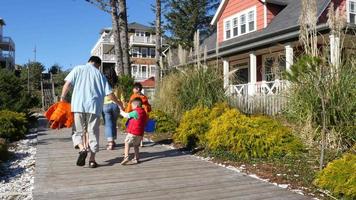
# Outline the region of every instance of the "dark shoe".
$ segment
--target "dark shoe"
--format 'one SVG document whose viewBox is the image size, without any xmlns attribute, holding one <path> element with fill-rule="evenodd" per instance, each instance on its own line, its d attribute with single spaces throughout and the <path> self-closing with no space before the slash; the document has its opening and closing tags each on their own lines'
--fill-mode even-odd
<svg viewBox="0 0 356 200">
<path fill-rule="evenodd" d="M 95 161 L 89 161 L 89 168 L 96 168 L 98 165 Z"/>
<path fill-rule="evenodd" d="M 85 150 L 83 150 L 79 152 L 79 155 L 77 161 L 77 166 L 83 166 L 85 165 L 85 161 L 87 156 L 87 151 Z"/>
</svg>

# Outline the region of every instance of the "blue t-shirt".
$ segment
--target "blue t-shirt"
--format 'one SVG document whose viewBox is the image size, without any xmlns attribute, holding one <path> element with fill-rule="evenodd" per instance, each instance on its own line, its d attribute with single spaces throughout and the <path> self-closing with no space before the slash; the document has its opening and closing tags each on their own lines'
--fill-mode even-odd
<svg viewBox="0 0 356 200">
<path fill-rule="evenodd" d="M 102 111 L 103 105 L 104 97 L 112 93 L 112 89 L 109 84 L 105 76 L 94 66 L 90 64 L 85 65 L 77 66 L 69 73 L 65 79 L 65 81 L 69 81 L 73 88 L 73 92 L 72 96 L 71 105 L 72 112 L 89 113 L 96 114 L 98 117 Z"/>
</svg>

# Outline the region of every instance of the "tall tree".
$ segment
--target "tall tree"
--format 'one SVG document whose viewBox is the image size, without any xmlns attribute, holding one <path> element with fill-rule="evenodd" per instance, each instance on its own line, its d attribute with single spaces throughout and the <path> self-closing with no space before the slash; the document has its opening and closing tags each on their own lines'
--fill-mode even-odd
<svg viewBox="0 0 356 200">
<path fill-rule="evenodd" d="M 110 14 L 112 19 L 112 31 L 111 33 L 114 39 L 115 60 L 116 64 L 116 71 L 119 76 L 123 76 L 124 72 L 123 55 L 122 44 L 120 36 L 120 32 L 121 32 L 120 28 L 119 19 L 118 4 L 118 0 L 84 0 L 94 5 L 100 9 Z"/>
<path fill-rule="evenodd" d="M 118 11 L 118 7 L 117 0 L 110 0 L 111 11 L 112 23 L 112 32 L 114 40 L 114 47 L 116 58 L 116 73 L 120 76 L 122 76 L 124 73 L 123 52 L 122 49 L 120 34 L 119 20 Z"/>
<path fill-rule="evenodd" d="M 120 37 L 122 50 L 122 54 L 124 70 L 124 74 L 127 75 L 131 75 L 131 67 L 129 49 L 128 29 L 127 13 L 126 0 L 118 0 L 119 2 L 119 26 L 121 31 L 120 32 Z"/>
<path fill-rule="evenodd" d="M 193 47 L 194 36 L 195 32 L 199 29 L 201 34 L 205 34 L 208 35 L 211 31 L 210 22 L 219 3 L 219 0 L 167 0 L 166 5 L 169 8 L 165 16 L 167 22 L 164 28 L 172 35 L 168 39 L 168 41 L 171 45 L 176 46 L 181 45 L 183 48 L 188 49 Z"/>
<path fill-rule="evenodd" d="M 156 7 L 155 11 L 156 17 L 155 23 L 156 37 L 155 56 L 156 60 L 155 82 L 155 86 L 156 92 L 158 92 L 160 81 L 161 63 L 162 43 L 161 39 L 162 39 L 161 18 L 161 0 L 156 0 Z"/>
</svg>

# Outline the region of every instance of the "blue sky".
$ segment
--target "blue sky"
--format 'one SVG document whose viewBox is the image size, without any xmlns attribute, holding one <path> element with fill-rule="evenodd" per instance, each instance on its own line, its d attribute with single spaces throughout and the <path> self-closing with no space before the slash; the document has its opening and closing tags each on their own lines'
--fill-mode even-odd
<svg viewBox="0 0 356 200">
<path fill-rule="evenodd" d="M 79 64 L 85 63 L 90 55 L 90 51 L 99 37 L 99 32 L 102 28 L 111 26 L 111 19 L 109 14 L 102 11 L 83 0 L 0 0 L 0 18 L 5 19 L 4 35 L 12 37 L 16 45 L 16 63 L 21 65 L 35 58 L 33 50 L 36 45 L 37 52 L 37 61 L 41 62 L 48 68 L 54 64 L 57 63 L 65 69 L 69 69 Z M 129 22 L 138 22 L 147 25 L 154 21 L 154 14 L 150 6 L 156 1 L 152 0 L 127 0 Z"/>
</svg>

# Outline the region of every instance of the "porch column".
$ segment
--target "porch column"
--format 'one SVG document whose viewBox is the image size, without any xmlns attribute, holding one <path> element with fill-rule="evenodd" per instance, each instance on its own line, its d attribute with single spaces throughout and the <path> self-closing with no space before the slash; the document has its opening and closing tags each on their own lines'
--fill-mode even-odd
<svg viewBox="0 0 356 200">
<path fill-rule="evenodd" d="M 289 71 L 294 62 L 294 53 L 293 49 L 290 44 L 287 44 L 285 47 L 286 63 L 286 71 Z"/>
<path fill-rule="evenodd" d="M 223 69 L 224 83 L 224 87 L 225 89 L 229 87 L 229 61 L 226 59 L 224 59 L 223 62 Z"/>
<path fill-rule="evenodd" d="M 337 67 L 339 66 L 340 62 L 340 38 L 336 36 L 333 34 L 332 34 L 328 37 L 330 37 L 330 56 L 331 64 Z"/>
<path fill-rule="evenodd" d="M 250 82 L 249 80 L 248 93 L 250 95 L 254 95 L 256 90 L 255 90 L 257 78 L 257 58 L 255 52 L 252 52 L 249 54 L 250 58 L 250 67 L 249 76 Z"/>
</svg>

